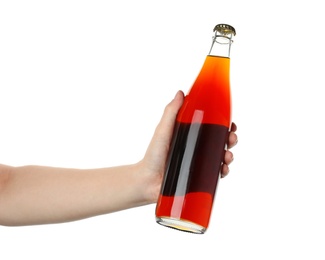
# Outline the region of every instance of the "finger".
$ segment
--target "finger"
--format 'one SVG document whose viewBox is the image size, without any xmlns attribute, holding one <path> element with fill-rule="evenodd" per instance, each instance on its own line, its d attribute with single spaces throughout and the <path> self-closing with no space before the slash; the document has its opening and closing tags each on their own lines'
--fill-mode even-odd
<svg viewBox="0 0 325 260">
<path fill-rule="evenodd" d="M 177 114 L 183 102 L 184 95 L 182 91 L 178 91 L 175 96 L 173 100 L 166 106 L 162 117 L 160 123 L 160 124 L 165 125 L 174 125 Z"/>
<path fill-rule="evenodd" d="M 231 164 L 234 159 L 233 154 L 232 152 L 227 150 L 225 153 L 224 158 L 224 164 L 228 164 L 227 165 Z"/>
<path fill-rule="evenodd" d="M 165 143 L 166 146 L 168 146 L 171 138 L 177 114 L 183 102 L 184 96 L 183 92 L 182 91 L 178 91 L 175 96 L 173 100 L 165 107 L 164 112 L 160 121 L 156 128 L 154 135 L 152 140 L 157 141 L 161 143 Z"/>
<path fill-rule="evenodd" d="M 221 178 L 222 178 L 226 177 L 229 173 L 229 166 L 227 164 L 223 164 L 221 170 Z"/>
<path fill-rule="evenodd" d="M 230 128 L 231 133 L 232 132 L 235 132 L 237 130 L 237 126 L 233 121 Z"/>
<path fill-rule="evenodd" d="M 230 132 L 229 135 L 228 139 L 227 148 L 230 149 L 235 146 L 238 142 L 238 137 L 236 133 L 232 132 Z"/>
</svg>

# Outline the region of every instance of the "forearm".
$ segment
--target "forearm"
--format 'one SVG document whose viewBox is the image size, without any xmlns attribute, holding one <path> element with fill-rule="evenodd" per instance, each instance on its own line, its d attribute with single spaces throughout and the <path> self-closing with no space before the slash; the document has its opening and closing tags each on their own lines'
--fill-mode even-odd
<svg viewBox="0 0 325 260">
<path fill-rule="evenodd" d="M 144 195 L 143 186 L 138 164 L 108 168 L 87 170 L 56 168 L 35 166 L 13 167 L 6 168 L 8 177 L 6 183 L 0 187 L 0 224 L 7 225 L 27 225 L 53 223 L 66 222 L 121 210 L 147 204 L 149 203 Z"/>
</svg>

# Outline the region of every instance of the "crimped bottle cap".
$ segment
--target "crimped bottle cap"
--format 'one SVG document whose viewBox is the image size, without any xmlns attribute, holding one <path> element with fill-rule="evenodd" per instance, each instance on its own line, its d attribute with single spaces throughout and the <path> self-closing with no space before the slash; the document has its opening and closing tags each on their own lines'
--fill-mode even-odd
<svg viewBox="0 0 325 260">
<path fill-rule="evenodd" d="M 235 28 L 227 24 L 217 24 L 214 28 L 213 32 L 214 31 L 216 31 L 223 35 L 226 35 L 233 34 L 235 37 L 236 33 Z"/>
</svg>

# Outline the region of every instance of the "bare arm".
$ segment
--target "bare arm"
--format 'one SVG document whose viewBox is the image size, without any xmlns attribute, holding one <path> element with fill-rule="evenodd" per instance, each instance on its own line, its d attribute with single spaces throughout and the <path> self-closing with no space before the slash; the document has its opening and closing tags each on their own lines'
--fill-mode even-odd
<svg viewBox="0 0 325 260">
<path fill-rule="evenodd" d="M 176 115 L 183 101 L 183 94 L 179 91 L 174 99 L 166 106 L 163 116 L 155 132 L 144 158 L 136 164 L 98 169 L 71 169 L 40 166 L 29 166 L 15 167 L 0 165 L 0 225 L 26 225 L 56 223 L 77 220 L 89 217 L 113 212 L 156 202 L 159 192 Z M 224 164 L 222 168 L 222 175 L 226 176 L 229 170 L 228 165 L 232 160 L 232 153 L 228 150 L 225 154 Z M 235 124 L 230 133 L 228 147 L 233 146 L 237 140 Z"/>
<path fill-rule="evenodd" d="M 5 172 L 7 181 L 3 185 L 0 195 L 0 223 L 6 225 L 24 225 L 53 223 L 70 221 L 107 213 L 150 203 L 144 194 L 142 181 L 144 181 L 139 173 L 139 165 L 135 164 L 125 166 L 88 170 L 57 168 L 37 166 L 29 166 L 17 167 L 1 166 L 2 172 Z"/>
</svg>

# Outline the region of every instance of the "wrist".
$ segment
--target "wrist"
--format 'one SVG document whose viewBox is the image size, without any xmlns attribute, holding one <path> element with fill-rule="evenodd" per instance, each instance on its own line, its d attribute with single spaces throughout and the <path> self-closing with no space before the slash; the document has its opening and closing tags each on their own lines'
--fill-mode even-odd
<svg viewBox="0 0 325 260">
<path fill-rule="evenodd" d="M 136 173 L 136 180 L 139 193 L 143 200 L 144 205 L 156 203 L 159 195 L 161 184 L 161 177 L 157 176 L 157 174 L 156 173 L 151 171 L 149 167 L 147 167 L 145 162 L 146 161 L 142 160 L 141 161 L 136 164 L 135 163 Z"/>
</svg>

